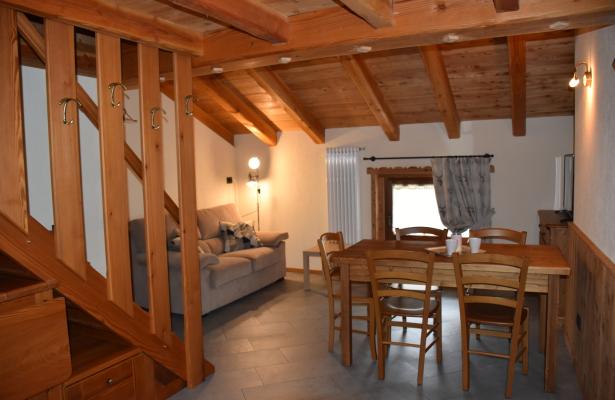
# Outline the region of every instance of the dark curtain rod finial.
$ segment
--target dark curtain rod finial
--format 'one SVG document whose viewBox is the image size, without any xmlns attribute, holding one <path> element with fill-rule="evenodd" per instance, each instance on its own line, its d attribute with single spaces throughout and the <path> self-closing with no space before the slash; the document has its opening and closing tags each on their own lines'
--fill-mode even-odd
<svg viewBox="0 0 615 400">
<path fill-rule="evenodd" d="M 482 158 L 492 158 L 495 156 L 492 154 L 486 153 L 482 155 L 463 155 L 441 156 L 418 156 L 396 157 L 378 157 L 372 156 L 368 157 L 364 157 L 363 160 L 370 161 L 374 162 L 378 160 L 404 160 L 421 159 L 425 159 L 456 158 L 473 158 L 477 157 Z"/>
</svg>

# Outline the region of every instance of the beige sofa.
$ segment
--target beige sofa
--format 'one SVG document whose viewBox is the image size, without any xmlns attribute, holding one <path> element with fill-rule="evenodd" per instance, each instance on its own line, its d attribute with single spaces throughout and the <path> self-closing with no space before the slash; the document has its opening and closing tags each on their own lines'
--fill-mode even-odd
<svg viewBox="0 0 615 400">
<path fill-rule="evenodd" d="M 241 218 L 234 203 L 224 205 L 197 211 L 198 224 L 199 246 L 203 251 L 199 256 L 201 272 L 201 283 L 202 313 L 205 314 L 262 288 L 284 277 L 286 269 L 285 250 L 285 241 L 288 237 L 288 233 L 264 232 L 256 232 L 263 246 L 224 253 L 224 245 L 219 222 L 240 222 Z M 148 308 L 148 296 L 146 252 L 143 218 L 130 221 L 130 231 L 134 300 L 141 306 Z M 172 313 L 183 314 L 181 259 L 180 251 L 168 249 L 169 281 Z M 177 224 L 167 215 L 167 240 L 172 240 Z"/>
</svg>

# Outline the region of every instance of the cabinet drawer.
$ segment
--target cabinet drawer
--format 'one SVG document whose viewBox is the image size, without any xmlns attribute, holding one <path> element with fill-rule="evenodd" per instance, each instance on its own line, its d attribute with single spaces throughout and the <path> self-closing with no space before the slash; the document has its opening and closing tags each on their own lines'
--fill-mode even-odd
<svg viewBox="0 0 615 400">
<path fill-rule="evenodd" d="M 72 385 L 66 388 L 65 397 L 68 400 L 105 399 L 119 398 L 124 399 L 129 399 L 134 398 L 134 384 L 131 360 L 127 360 L 118 364 L 108 368 L 94 375 Z"/>
</svg>

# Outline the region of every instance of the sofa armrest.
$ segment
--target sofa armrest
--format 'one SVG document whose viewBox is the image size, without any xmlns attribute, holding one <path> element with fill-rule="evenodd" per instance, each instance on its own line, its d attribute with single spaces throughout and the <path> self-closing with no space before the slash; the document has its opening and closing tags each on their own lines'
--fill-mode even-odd
<svg viewBox="0 0 615 400">
<path fill-rule="evenodd" d="M 264 246 L 271 247 L 277 247 L 282 241 L 286 240 L 290 237 L 287 232 L 276 232 L 264 231 L 255 232 L 258 238 L 259 238 Z"/>
</svg>

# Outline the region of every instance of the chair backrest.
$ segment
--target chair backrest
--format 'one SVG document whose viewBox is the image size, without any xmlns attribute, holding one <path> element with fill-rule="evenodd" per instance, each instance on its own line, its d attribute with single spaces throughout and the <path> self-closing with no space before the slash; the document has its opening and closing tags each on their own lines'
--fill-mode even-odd
<svg viewBox="0 0 615 400">
<path fill-rule="evenodd" d="M 491 254 L 466 254 L 453 256 L 457 291 L 462 323 L 466 321 L 466 305 L 471 304 L 489 304 L 502 306 L 514 309 L 514 322 L 517 327 L 519 323 L 523 306 L 528 269 L 527 259 L 514 256 Z M 504 266 L 507 272 L 512 273 L 513 277 L 507 278 L 480 273 L 480 265 L 495 265 Z M 467 289 L 473 288 L 492 289 L 488 294 L 475 294 Z M 507 297 L 506 293 L 513 293 L 513 298 Z"/>
<path fill-rule="evenodd" d="M 317 241 L 320 252 L 322 268 L 329 294 L 332 295 L 333 291 L 333 286 L 331 277 L 337 269 L 331 266 L 330 259 L 332 253 L 344 250 L 345 248 L 343 236 L 342 232 L 328 232 L 321 235 Z"/>
<path fill-rule="evenodd" d="M 518 244 L 525 245 L 526 243 L 527 231 L 517 231 L 505 228 L 483 228 L 485 229 L 473 230 L 470 231 L 470 237 L 476 237 L 484 239 L 498 239 L 507 240 Z"/>
<path fill-rule="evenodd" d="M 429 306 L 431 295 L 431 288 L 435 255 L 432 253 L 404 250 L 367 251 L 367 259 L 373 295 L 377 299 L 381 300 L 385 298 L 413 298 L 423 302 L 423 310 L 425 319 L 429 312 Z M 404 284 L 417 284 L 425 285 L 424 291 L 404 289 Z M 380 301 L 376 301 L 377 305 L 376 310 L 377 318 L 380 318 Z"/>
<path fill-rule="evenodd" d="M 430 227 L 417 226 L 417 227 L 395 228 L 396 240 L 412 240 L 423 241 L 436 242 L 443 245 L 447 237 L 448 230 L 446 228 L 440 229 Z"/>
</svg>

